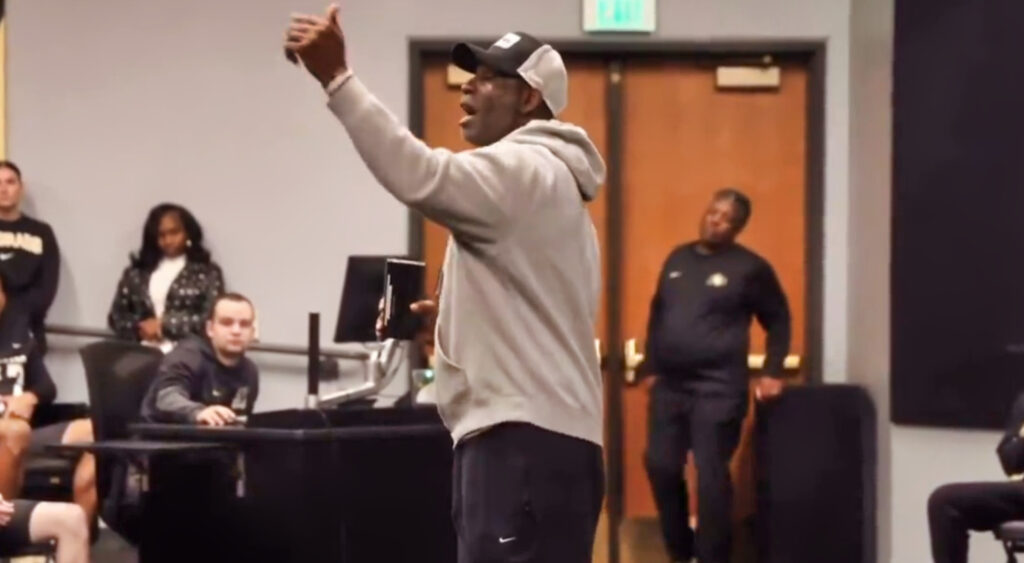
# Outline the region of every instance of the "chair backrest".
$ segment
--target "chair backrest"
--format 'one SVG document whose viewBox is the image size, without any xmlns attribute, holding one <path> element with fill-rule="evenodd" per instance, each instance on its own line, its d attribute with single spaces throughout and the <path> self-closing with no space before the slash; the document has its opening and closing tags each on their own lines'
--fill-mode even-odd
<svg viewBox="0 0 1024 563">
<path fill-rule="evenodd" d="M 128 438 L 127 424 L 139 420 L 142 401 L 157 373 L 163 354 L 157 349 L 129 342 L 111 340 L 92 343 L 80 349 L 86 376 L 94 434 L 96 441 Z M 142 532 L 142 518 L 138 506 L 125 499 L 128 466 L 122 461 L 101 454 L 96 456 L 97 472 L 97 487 L 100 503 L 100 512 L 105 522 L 131 544 L 138 545 Z"/>
<path fill-rule="evenodd" d="M 109 340 L 96 342 L 83 347 L 80 351 L 84 366 L 95 438 L 99 440 L 120 439 L 127 437 L 127 424 L 138 420 L 143 398 L 157 374 L 163 354 L 157 349 L 130 342 Z"/>
</svg>

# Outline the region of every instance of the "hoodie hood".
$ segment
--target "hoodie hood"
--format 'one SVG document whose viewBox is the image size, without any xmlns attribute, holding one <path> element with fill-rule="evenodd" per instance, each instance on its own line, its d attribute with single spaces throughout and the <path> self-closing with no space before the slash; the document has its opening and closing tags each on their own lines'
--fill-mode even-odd
<svg viewBox="0 0 1024 563">
<path fill-rule="evenodd" d="M 533 120 L 506 136 L 503 141 L 543 146 L 568 166 L 576 180 L 578 188 L 584 200 L 591 201 L 596 197 L 600 186 L 605 180 L 606 168 L 602 157 L 585 131 L 580 127 L 557 120 Z"/>
</svg>

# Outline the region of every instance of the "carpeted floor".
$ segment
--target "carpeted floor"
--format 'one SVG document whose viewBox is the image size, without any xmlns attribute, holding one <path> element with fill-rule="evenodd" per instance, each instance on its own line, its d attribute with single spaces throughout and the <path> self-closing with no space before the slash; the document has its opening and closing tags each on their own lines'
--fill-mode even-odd
<svg viewBox="0 0 1024 563">
<path fill-rule="evenodd" d="M 668 558 L 665 552 L 656 519 L 636 519 L 623 522 L 620 531 L 621 552 L 620 563 L 668 563 Z M 116 533 L 104 528 L 92 549 L 92 563 L 137 563 L 137 551 L 124 541 Z M 755 560 L 749 530 L 737 529 L 736 547 L 732 563 L 751 563 Z M 598 527 L 593 563 L 607 563 L 608 559 L 607 546 L 608 530 L 606 518 L 603 514 Z M 43 559 L 33 558 L 12 559 L 12 563 L 42 563 Z"/>
<path fill-rule="evenodd" d="M 626 520 L 620 526 L 620 563 L 669 563 L 661 536 L 658 521 L 652 518 Z M 753 544 L 753 535 L 751 525 L 739 526 L 735 529 L 734 548 L 732 563 L 754 563 L 756 559 Z M 608 528 L 604 513 L 599 523 L 595 545 L 593 563 L 608 563 Z"/>
</svg>

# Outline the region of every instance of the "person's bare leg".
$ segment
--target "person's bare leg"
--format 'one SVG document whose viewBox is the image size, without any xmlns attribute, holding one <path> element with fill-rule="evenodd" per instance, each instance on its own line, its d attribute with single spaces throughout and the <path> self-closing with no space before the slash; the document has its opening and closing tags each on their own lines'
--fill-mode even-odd
<svg viewBox="0 0 1024 563">
<path fill-rule="evenodd" d="M 86 515 L 87 521 L 91 522 L 96 513 L 97 507 L 96 472 L 95 461 L 93 454 L 84 454 L 75 468 L 73 483 L 73 501 L 82 508 Z M 92 425 L 90 419 L 78 419 L 70 423 L 62 438 L 62 443 L 85 442 L 94 442 Z"/>
<path fill-rule="evenodd" d="M 14 418 L 0 418 L 0 493 L 5 498 L 11 499 L 16 498 L 21 489 L 22 477 L 22 461 L 31 440 L 31 428 L 26 421 Z"/>
<path fill-rule="evenodd" d="M 29 523 L 29 537 L 34 544 L 56 539 L 56 563 L 89 563 L 89 532 L 85 514 L 79 506 L 71 503 L 40 502 L 33 511 Z"/>
</svg>

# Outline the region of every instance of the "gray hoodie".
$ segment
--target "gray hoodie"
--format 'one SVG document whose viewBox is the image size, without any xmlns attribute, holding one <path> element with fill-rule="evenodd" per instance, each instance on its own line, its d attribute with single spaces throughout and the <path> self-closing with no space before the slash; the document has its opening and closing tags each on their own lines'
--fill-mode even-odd
<svg viewBox="0 0 1024 563">
<path fill-rule="evenodd" d="M 328 105 L 347 130 L 359 154 L 380 183 L 399 200 L 452 231 L 446 251 L 435 343 L 438 408 L 456 443 L 464 437 L 503 422 L 524 422 L 601 445 L 603 428 L 601 371 L 594 343 L 594 328 L 600 291 L 601 265 L 597 236 L 586 207 L 603 181 L 606 166 L 583 129 L 555 120 L 534 120 L 490 146 L 458 153 L 428 147 L 408 131 L 356 78 L 352 77 L 330 92 Z"/>
</svg>

